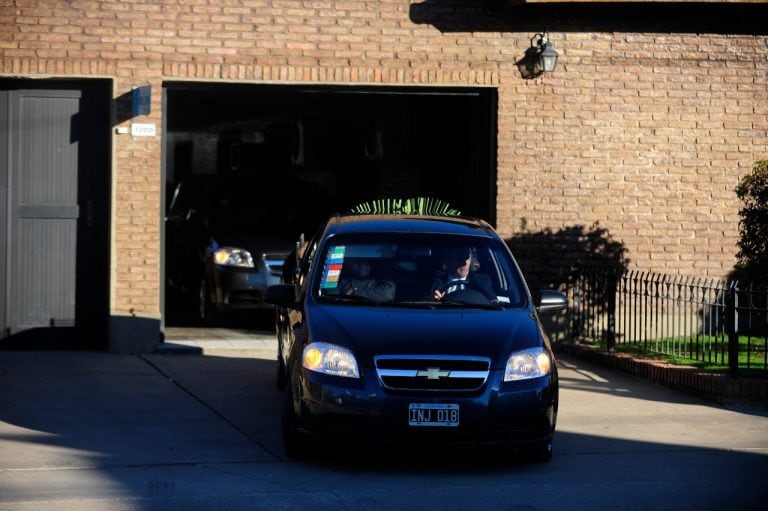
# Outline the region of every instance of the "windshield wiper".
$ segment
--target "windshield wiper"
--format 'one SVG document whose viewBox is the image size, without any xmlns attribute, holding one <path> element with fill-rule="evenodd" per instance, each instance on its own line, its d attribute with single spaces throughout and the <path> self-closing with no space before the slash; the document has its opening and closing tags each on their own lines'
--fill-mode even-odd
<svg viewBox="0 0 768 511">
<path fill-rule="evenodd" d="M 475 308 L 487 310 L 501 310 L 505 308 L 499 302 L 493 303 L 481 303 L 461 301 L 441 300 L 443 301 L 435 301 L 434 304 L 440 304 L 447 307 L 458 308 Z"/>
<path fill-rule="evenodd" d="M 425 308 L 434 308 L 439 302 L 432 300 L 406 300 L 402 301 L 398 301 L 390 302 L 387 304 L 397 307 L 402 307 Z"/>
<path fill-rule="evenodd" d="M 387 302 L 383 302 L 360 295 L 326 295 L 322 298 L 331 302 L 338 302 L 359 303 L 373 305 L 380 305 Z"/>
<path fill-rule="evenodd" d="M 425 308 L 435 309 L 438 308 L 458 308 L 473 309 L 496 310 L 502 310 L 506 307 L 499 303 L 493 303 L 481 304 L 470 302 L 457 301 L 419 300 L 411 300 L 409 301 L 403 301 L 387 302 L 387 305 L 398 307 Z"/>
</svg>

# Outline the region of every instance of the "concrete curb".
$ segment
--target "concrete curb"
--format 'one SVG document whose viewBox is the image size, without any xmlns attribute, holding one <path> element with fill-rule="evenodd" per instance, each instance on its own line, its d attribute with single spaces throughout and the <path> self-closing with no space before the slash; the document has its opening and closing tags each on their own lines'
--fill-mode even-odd
<svg viewBox="0 0 768 511">
<path fill-rule="evenodd" d="M 253 334 L 249 337 L 245 335 L 227 338 L 220 338 L 172 339 L 161 343 L 153 350 L 153 354 L 172 355 L 199 355 L 250 358 L 276 359 L 277 351 L 277 343 L 274 335 L 265 335 Z"/>
</svg>

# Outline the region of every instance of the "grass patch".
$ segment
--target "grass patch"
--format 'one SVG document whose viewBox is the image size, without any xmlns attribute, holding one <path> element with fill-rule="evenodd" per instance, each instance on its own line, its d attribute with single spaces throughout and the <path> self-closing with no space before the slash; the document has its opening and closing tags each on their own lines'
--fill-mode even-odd
<svg viewBox="0 0 768 511">
<path fill-rule="evenodd" d="M 729 372 L 728 359 L 727 339 L 707 337 L 697 339 L 698 353 L 698 358 L 691 357 L 689 353 L 678 347 L 685 347 L 689 352 L 694 344 L 690 339 L 680 338 L 655 341 L 648 341 L 645 346 L 639 343 L 632 344 L 618 343 L 614 344 L 614 350 L 619 353 L 624 353 L 651 360 L 658 360 L 675 365 L 695 367 L 707 372 L 720 373 Z M 766 337 L 759 337 L 739 336 L 738 369 L 765 371 L 768 367 L 766 356 Z M 589 344 L 607 349 L 607 342 L 601 339 L 594 339 Z"/>
</svg>

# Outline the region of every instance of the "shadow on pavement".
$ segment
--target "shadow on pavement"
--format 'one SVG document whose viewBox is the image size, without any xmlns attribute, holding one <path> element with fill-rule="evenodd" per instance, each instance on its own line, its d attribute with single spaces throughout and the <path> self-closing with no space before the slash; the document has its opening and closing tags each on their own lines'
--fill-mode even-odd
<svg viewBox="0 0 768 511">
<path fill-rule="evenodd" d="M 738 504 L 745 510 L 767 495 L 762 479 L 768 470 L 766 423 L 761 417 L 741 416 L 735 424 L 731 412 L 663 388 L 566 359 L 561 359 L 561 409 L 553 462 L 541 466 L 520 461 L 512 451 L 402 448 L 353 449 L 341 443 L 326 443 L 324 453 L 303 463 L 284 459 L 280 443 L 280 394 L 274 386 L 275 361 L 253 358 L 169 355 L 124 356 L 89 352 L 0 352 L 0 507 L 11 509 L 5 504 L 101 499 L 128 499 L 130 509 L 207 509 L 214 507 L 261 509 L 393 509 L 409 503 L 413 509 L 460 509 L 481 498 L 484 509 L 510 509 L 510 499 L 532 503 L 525 495 L 537 495 L 536 508 L 556 506 L 564 491 L 576 492 L 564 509 L 613 507 L 624 499 L 643 499 L 643 505 L 670 509 L 670 491 L 694 505 L 706 504 L 705 508 Z M 722 491 L 738 484 L 738 492 Z M 582 494 L 583 487 L 595 490 Z"/>
</svg>

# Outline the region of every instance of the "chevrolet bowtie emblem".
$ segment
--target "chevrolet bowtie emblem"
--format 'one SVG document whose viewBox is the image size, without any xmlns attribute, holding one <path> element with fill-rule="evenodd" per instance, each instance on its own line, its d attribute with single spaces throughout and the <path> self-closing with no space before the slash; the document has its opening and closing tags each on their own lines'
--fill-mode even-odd
<svg viewBox="0 0 768 511">
<path fill-rule="evenodd" d="M 421 370 L 417 372 L 417 377 L 422 377 L 426 376 L 430 380 L 436 380 L 442 377 L 447 377 L 450 375 L 450 371 L 444 370 L 446 371 L 441 371 L 440 368 L 433 368 L 431 367 L 426 370 Z"/>
</svg>

